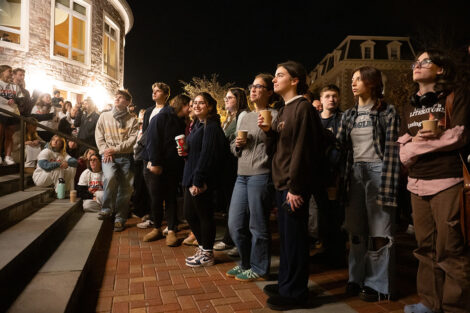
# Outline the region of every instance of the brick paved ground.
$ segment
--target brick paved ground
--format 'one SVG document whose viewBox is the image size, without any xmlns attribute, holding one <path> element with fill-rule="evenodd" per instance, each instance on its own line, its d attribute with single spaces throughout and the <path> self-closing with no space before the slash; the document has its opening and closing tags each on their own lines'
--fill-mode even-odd
<svg viewBox="0 0 470 313">
<path fill-rule="evenodd" d="M 184 258 L 194 253 L 194 247 L 181 246 L 174 248 L 167 247 L 164 240 L 144 244 L 141 239 L 149 231 L 136 228 L 135 224 L 141 220 L 133 218 L 128 221 L 129 227 L 121 233 L 114 233 L 99 294 L 96 312 L 133 313 L 176 312 L 272 312 L 265 304 L 267 298 L 261 287 L 268 282 L 244 283 L 226 277 L 225 272 L 235 265 L 235 261 L 221 252 L 216 252 L 217 265 L 205 268 L 190 268 L 185 266 Z M 415 265 L 406 265 L 398 266 L 398 283 L 400 294 L 399 301 L 383 301 L 379 303 L 366 303 L 356 297 L 348 298 L 343 294 L 347 278 L 347 269 L 330 269 L 312 264 L 310 279 L 312 308 L 307 310 L 298 310 L 294 312 L 359 312 L 363 313 L 388 312 L 403 312 L 403 305 L 418 301 L 415 293 L 414 278 L 416 271 Z M 402 252 L 398 251 L 398 258 L 402 260 L 410 256 L 411 250 L 405 246 Z M 273 272 L 277 271 L 278 258 L 274 255 L 272 263 Z M 178 233 L 178 237 L 182 240 L 190 230 L 183 230 Z M 277 244 L 274 239 L 273 245 Z"/>
</svg>

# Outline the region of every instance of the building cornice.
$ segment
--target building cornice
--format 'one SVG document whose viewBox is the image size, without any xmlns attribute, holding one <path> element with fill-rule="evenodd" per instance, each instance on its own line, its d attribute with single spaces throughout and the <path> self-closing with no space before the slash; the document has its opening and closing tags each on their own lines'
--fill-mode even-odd
<svg viewBox="0 0 470 313">
<path fill-rule="evenodd" d="M 132 11 L 126 0 L 108 0 L 111 5 L 118 11 L 124 21 L 125 25 L 125 34 L 126 34 L 132 29 L 134 21 L 134 19 Z"/>
</svg>

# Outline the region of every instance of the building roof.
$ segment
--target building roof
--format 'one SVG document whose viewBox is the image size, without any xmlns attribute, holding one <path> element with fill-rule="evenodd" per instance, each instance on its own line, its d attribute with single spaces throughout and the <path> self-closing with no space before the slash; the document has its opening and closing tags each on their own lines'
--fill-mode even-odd
<svg viewBox="0 0 470 313">
<path fill-rule="evenodd" d="M 134 21 L 134 19 L 132 11 L 126 0 L 109 0 L 110 3 L 114 6 L 121 16 L 125 24 L 125 32 L 126 34 L 132 29 Z"/>
</svg>

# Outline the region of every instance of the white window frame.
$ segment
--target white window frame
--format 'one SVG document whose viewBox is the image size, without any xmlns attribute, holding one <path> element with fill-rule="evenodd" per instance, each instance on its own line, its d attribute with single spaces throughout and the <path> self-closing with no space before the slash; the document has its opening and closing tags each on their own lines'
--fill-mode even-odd
<svg viewBox="0 0 470 313">
<path fill-rule="evenodd" d="M 375 42 L 370 40 L 366 40 L 368 41 L 365 41 L 360 44 L 361 48 L 362 58 L 364 60 L 374 60 L 374 50 Z M 365 56 L 366 48 L 370 48 L 370 58 L 366 58 Z"/>
<path fill-rule="evenodd" d="M 60 3 L 56 3 L 56 0 L 52 0 L 51 3 L 51 22 L 50 57 L 52 60 L 56 60 L 61 61 L 89 69 L 91 68 L 91 26 L 92 6 L 90 2 L 82 0 L 70 0 L 72 7 L 66 7 Z M 58 56 L 60 55 L 54 55 L 55 33 L 54 35 L 55 27 L 55 10 L 56 6 L 68 13 L 71 19 L 69 26 L 69 40 L 72 40 L 72 29 L 71 25 L 72 17 L 76 17 L 86 22 L 85 31 L 85 46 L 84 55 L 85 59 L 83 63 L 66 57 Z M 73 10 L 73 2 L 74 2 L 85 7 L 87 11 L 87 14 L 84 20 L 82 15 L 74 11 Z M 68 45 L 63 45 L 62 43 L 58 43 L 58 45 L 64 48 L 68 48 L 68 54 L 71 55 L 72 50 L 82 51 L 72 47 L 72 44 Z"/>
<path fill-rule="evenodd" d="M 21 27 L 19 31 L 11 28 L 0 26 L 0 29 L 10 32 L 20 34 L 20 44 L 4 41 L 0 41 L 0 46 L 3 47 L 21 51 L 28 52 L 29 50 L 29 12 L 30 0 L 21 0 L 21 19 L 20 23 Z"/>
<path fill-rule="evenodd" d="M 116 78 L 109 75 L 105 72 L 105 68 L 104 51 L 102 50 L 102 71 L 103 75 L 108 78 L 111 79 L 116 82 L 119 83 L 119 79 L 120 77 L 119 73 L 120 67 L 120 29 L 117 23 L 105 12 L 104 14 L 103 21 L 103 43 L 104 43 L 105 28 L 105 24 L 107 24 L 114 29 L 115 29 L 116 33 L 116 72 L 117 76 Z M 102 44 L 100 49 L 103 49 L 103 44 Z"/>
<path fill-rule="evenodd" d="M 401 45 L 403 44 L 397 41 L 393 41 L 387 44 L 387 46 L 388 56 L 389 60 L 400 60 L 401 58 Z M 396 59 L 392 59 L 392 50 L 395 49 L 396 49 L 397 53 L 397 57 Z"/>
</svg>

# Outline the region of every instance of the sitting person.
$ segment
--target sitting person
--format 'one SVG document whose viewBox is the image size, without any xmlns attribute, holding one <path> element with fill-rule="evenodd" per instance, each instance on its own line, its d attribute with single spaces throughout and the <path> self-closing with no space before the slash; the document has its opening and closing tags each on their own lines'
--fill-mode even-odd
<svg viewBox="0 0 470 313">
<path fill-rule="evenodd" d="M 54 135 L 48 145 L 38 154 L 38 165 L 32 176 L 34 182 L 36 186 L 47 187 L 54 184 L 57 193 L 59 178 L 63 178 L 65 181 L 65 188 L 66 192 L 70 190 L 74 189 L 74 180 L 77 164 L 77 160 L 66 153 L 66 143 L 64 138 Z"/>
<path fill-rule="evenodd" d="M 87 164 L 87 168 L 81 175 L 77 187 L 77 191 L 78 195 L 83 201 L 83 210 L 86 212 L 98 212 L 102 209 L 103 186 L 103 181 L 101 163 L 100 157 L 96 154 L 92 154 L 88 157 Z"/>
<path fill-rule="evenodd" d="M 42 149 L 42 145 L 45 143 L 39 136 L 37 132 L 37 127 L 33 124 L 27 123 L 26 126 L 25 139 L 24 137 L 25 143 L 25 158 L 24 169 L 26 173 L 33 173 L 35 169 L 37 164 L 38 156 Z M 32 119 L 37 122 L 34 118 Z"/>
<path fill-rule="evenodd" d="M 77 167 L 74 181 L 76 186 L 78 183 L 81 175 L 88 167 L 88 162 L 90 157 L 95 154 L 98 155 L 97 151 L 93 149 L 87 149 L 84 154 L 80 156 L 77 160 Z"/>
</svg>

